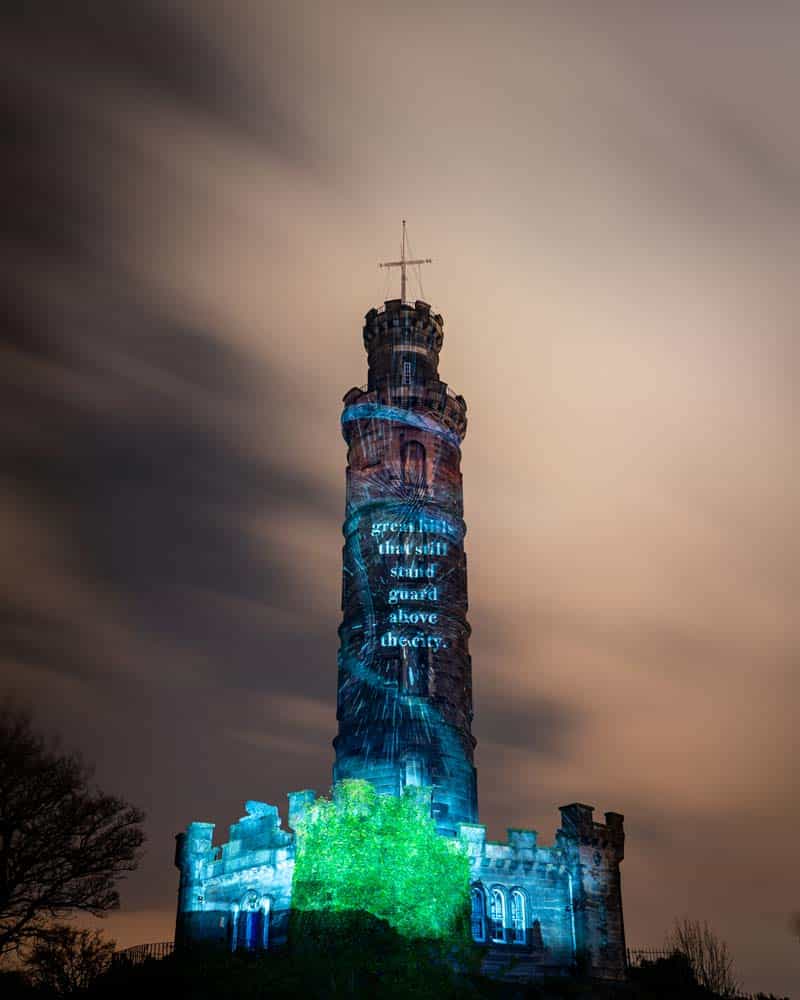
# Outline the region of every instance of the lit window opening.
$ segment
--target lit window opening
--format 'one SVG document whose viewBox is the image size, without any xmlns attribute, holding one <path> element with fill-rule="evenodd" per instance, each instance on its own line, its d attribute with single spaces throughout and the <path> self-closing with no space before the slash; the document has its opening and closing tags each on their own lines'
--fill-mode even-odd
<svg viewBox="0 0 800 1000">
<path fill-rule="evenodd" d="M 491 915 L 492 941 L 496 943 L 505 943 L 506 939 L 506 902 L 504 893 L 500 888 L 494 888 L 491 894 Z"/>
<path fill-rule="evenodd" d="M 485 898 L 482 890 L 476 887 L 471 890 L 471 930 L 473 939 L 477 942 L 484 942 L 486 939 L 486 925 Z"/>
<path fill-rule="evenodd" d="M 526 939 L 526 914 L 525 897 L 521 890 L 515 888 L 511 895 L 511 922 L 513 933 L 513 940 L 515 944 L 524 944 Z"/>
</svg>

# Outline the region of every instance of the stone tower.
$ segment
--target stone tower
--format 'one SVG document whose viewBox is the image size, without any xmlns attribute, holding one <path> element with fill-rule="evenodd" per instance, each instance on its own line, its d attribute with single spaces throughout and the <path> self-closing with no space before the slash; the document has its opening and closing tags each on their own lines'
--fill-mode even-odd
<svg viewBox="0 0 800 1000">
<path fill-rule="evenodd" d="M 478 820 L 472 708 L 460 448 L 466 429 L 466 402 L 438 378 L 438 362 L 442 341 L 442 319 L 424 302 L 407 303 L 402 296 L 365 316 L 364 337 L 369 367 L 367 386 L 351 389 L 344 398 L 342 429 L 348 447 L 342 590 L 334 783 L 351 777 L 369 780 L 379 792 L 397 795 L 409 784 L 430 788 L 432 812 L 441 835 L 457 838 L 470 863 L 471 937 L 484 948 L 483 973 L 519 982 L 572 974 L 578 969 L 597 980 L 620 981 L 627 975 L 620 873 L 625 843 L 623 815 L 607 811 L 604 823 L 595 820 L 592 806 L 574 802 L 561 808 L 561 823 L 553 844 L 540 844 L 536 830 L 511 828 L 506 843 L 488 839 Z M 181 869 L 175 946 L 184 947 L 200 942 L 238 950 L 269 950 L 287 943 L 296 858 L 316 793 L 308 789 L 289 793 L 288 827 L 284 829 L 276 806 L 253 799 L 245 804 L 245 815 L 229 827 L 228 841 L 215 845 L 213 823 L 192 823 L 176 839 L 176 865 Z M 403 242 L 400 266 L 408 263 Z"/>
<path fill-rule="evenodd" d="M 398 794 L 406 784 L 433 787 L 433 812 L 441 833 L 455 835 L 459 823 L 477 822 L 476 774 L 473 762 L 471 664 L 468 647 L 467 594 L 460 445 L 466 430 L 466 402 L 439 379 L 438 363 L 443 337 L 443 319 L 421 300 L 412 305 L 397 298 L 366 314 L 363 335 L 369 366 L 367 386 L 352 389 L 345 395 L 341 426 L 348 446 L 338 687 L 334 780 L 365 778 L 383 792 Z"/>
</svg>

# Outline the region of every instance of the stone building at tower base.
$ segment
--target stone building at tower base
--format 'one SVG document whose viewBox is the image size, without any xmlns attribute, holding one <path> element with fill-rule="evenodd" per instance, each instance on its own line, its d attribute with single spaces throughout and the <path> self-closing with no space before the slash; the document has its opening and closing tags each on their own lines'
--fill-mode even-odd
<svg viewBox="0 0 800 1000">
<path fill-rule="evenodd" d="M 471 928 L 474 941 L 486 947 L 483 972 L 497 977 L 530 980 L 542 977 L 580 973 L 601 980 L 623 980 L 626 972 L 619 865 L 624 855 L 623 816 L 606 812 L 604 824 L 594 821 L 592 807 L 576 803 L 561 808 L 561 824 L 552 845 L 539 845 L 536 830 L 509 829 L 506 843 L 487 841 L 485 825 L 459 824 L 457 836 L 469 856 L 471 875 Z M 288 830 L 283 829 L 277 807 L 254 801 L 246 802 L 246 815 L 230 827 L 227 843 L 213 844 L 214 824 L 193 822 L 177 839 L 176 864 L 181 872 L 175 946 L 206 943 L 232 950 L 271 950 L 287 943 L 296 843 L 294 826 L 316 797 L 312 790 L 289 793 Z"/>
</svg>

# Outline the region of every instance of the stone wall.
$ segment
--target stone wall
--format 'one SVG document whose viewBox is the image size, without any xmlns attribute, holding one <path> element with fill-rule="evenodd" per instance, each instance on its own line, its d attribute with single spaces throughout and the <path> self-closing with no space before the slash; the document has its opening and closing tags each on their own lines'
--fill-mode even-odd
<svg viewBox="0 0 800 1000">
<path fill-rule="evenodd" d="M 214 825 L 209 823 L 191 823 L 186 832 L 177 836 L 175 862 L 180 871 L 179 901 L 176 928 L 176 948 L 199 942 L 229 947 L 268 948 L 285 943 L 287 939 L 295 849 L 295 835 L 282 829 L 277 807 L 254 801 L 247 801 L 245 816 L 229 827 L 229 841 L 221 846 L 212 846 Z"/>
<path fill-rule="evenodd" d="M 626 973 L 619 871 L 624 845 L 623 816 L 608 812 L 605 825 L 593 822 L 592 807 L 574 804 L 561 808 L 562 822 L 553 845 L 539 845 L 536 830 L 509 829 L 507 843 L 487 841 L 483 825 L 461 824 L 458 836 L 466 843 L 470 859 L 472 890 L 482 894 L 485 924 L 482 936 L 477 930 L 480 918 L 473 907 L 474 936 L 488 946 L 483 970 L 488 974 L 524 979 L 571 973 L 576 970 L 598 979 L 622 980 Z M 524 926 L 521 933 L 515 928 L 514 905 L 521 895 L 524 909 Z M 504 919 L 502 929 L 495 928 L 492 917 L 498 914 L 492 898 L 498 892 Z"/>
<path fill-rule="evenodd" d="M 552 845 L 539 845 L 536 830 L 509 829 L 507 843 L 487 841 L 485 825 L 460 823 L 457 834 L 469 854 L 472 887 L 483 899 L 483 930 L 473 935 L 487 947 L 483 970 L 490 975 L 528 980 L 548 975 L 568 975 L 577 970 L 603 980 L 624 980 L 626 969 L 619 866 L 624 854 L 623 816 L 615 813 L 605 814 L 605 823 L 594 822 L 592 807 L 575 803 L 561 808 L 561 826 Z M 217 847 L 212 844 L 214 824 L 193 822 L 177 839 L 176 862 L 181 874 L 176 939 L 177 947 L 200 941 L 227 947 L 271 948 L 286 943 L 295 855 L 295 833 L 282 829 L 277 807 L 253 801 L 246 803 L 246 815 L 230 827 L 229 842 Z M 314 791 L 306 790 L 289 794 L 289 826 L 293 828 L 316 797 Z M 492 900 L 494 893 L 502 894 L 502 930 L 493 926 Z M 515 927 L 515 906 L 524 900 L 522 928 Z"/>
</svg>

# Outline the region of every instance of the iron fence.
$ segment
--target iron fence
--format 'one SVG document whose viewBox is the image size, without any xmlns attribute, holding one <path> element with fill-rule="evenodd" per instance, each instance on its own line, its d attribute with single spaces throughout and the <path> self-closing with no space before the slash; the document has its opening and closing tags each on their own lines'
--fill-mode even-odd
<svg viewBox="0 0 800 1000">
<path fill-rule="evenodd" d="M 114 952 L 112 960 L 114 964 L 123 964 L 136 965 L 151 959 L 160 960 L 171 955 L 174 950 L 174 941 L 163 941 L 138 945 Z M 640 967 L 643 962 L 653 962 L 663 959 L 667 959 L 674 953 L 671 949 L 659 948 L 646 948 L 642 949 L 626 949 L 628 967 Z M 745 993 L 737 993 L 728 1000 L 757 1000 L 764 995 Z"/>
<path fill-rule="evenodd" d="M 675 953 L 674 950 L 662 948 L 646 948 L 644 949 L 627 949 L 627 963 L 629 967 L 635 968 L 639 967 L 645 962 L 654 962 L 663 959 L 668 959 Z M 729 996 L 727 1000 L 761 1000 L 765 994 L 742 993 L 738 992 Z"/>
<path fill-rule="evenodd" d="M 644 962 L 654 962 L 661 959 L 666 959 L 670 957 L 672 953 L 669 949 L 660 948 L 638 949 L 629 949 L 627 951 L 627 962 L 629 967 L 638 967 Z"/>
<path fill-rule="evenodd" d="M 117 951 L 113 954 L 113 964 L 129 964 L 136 965 L 150 959 L 160 960 L 172 954 L 174 950 L 174 941 L 165 941 L 138 945 Z"/>
</svg>

